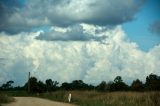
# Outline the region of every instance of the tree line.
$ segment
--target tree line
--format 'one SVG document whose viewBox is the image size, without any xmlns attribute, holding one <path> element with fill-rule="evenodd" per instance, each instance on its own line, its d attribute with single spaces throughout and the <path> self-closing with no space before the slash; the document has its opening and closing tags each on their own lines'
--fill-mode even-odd
<svg viewBox="0 0 160 106">
<path fill-rule="evenodd" d="M 31 77 L 24 85 L 25 86 L 19 87 L 14 87 L 12 86 L 14 82 L 15 81 L 9 81 L 1 85 L 0 90 L 26 90 L 31 93 L 36 93 L 51 92 L 59 90 L 96 90 L 101 92 L 105 92 L 122 91 L 140 91 L 138 92 L 147 91 L 160 91 L 160 76 L 159 76 L 155 74 L 151 74 L 146 77 L 145 83 L 144 83 L 138 79 L 134 80 L 130 86 L 126 84 L 123 80 L 121 76 L 117 76 L 114 80 L 107 83 L 108 82 L 103 81 L 99 84 L 96 86 L 89 84 L 84 83 L 82 80 L 75 80 L 70 83 L 66 82 L 65 82 L 60 85 L 59 86 L 59 82 L 55 81 L 51 80 L 53 79 L 48 79 L 44 82 L 43 82 L 39 80 L 35 77 Z"/>
</svg>

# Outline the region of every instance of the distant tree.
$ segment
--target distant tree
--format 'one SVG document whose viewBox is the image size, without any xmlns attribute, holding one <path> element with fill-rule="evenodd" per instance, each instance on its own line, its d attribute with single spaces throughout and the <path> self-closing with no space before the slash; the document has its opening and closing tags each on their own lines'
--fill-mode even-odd
<svg viewBox="0 0 160 106">
<path fill-rule="evenodd" d="M 18 91 L 20 90 L 24 90 L 26 89 L 22 86 L 17 86 L 12 89 Z"/>
<path fill-rule="evenodd" d="M 8 90 L 13 88 L 12 84 L 15 82 L 11 80 L 7 82 L 1 85 L 3 86 L 1 88 L 4 90 Z"/>
<path fill-rule="evenodd" d="M 72 89 L 75 90 L 81 90 L 86 87 L 85 86 L 85 85 L 82 80 L 75 80 L 70 84 L 72 85 Z"/>
<path fill-rule="evenodd" d="M 124 91 L 128 90 L 128 85 L 124 83 L 121 77 L 122 76 L 118 76 L 114 79 L 114 83 L 112 85 L 112 91 Z"/>
<path fill-rule="evenodd" d="M 11 80 L 5 83 L 0 87 L 0 90 L 24 90 L 24 88 L 28 88 L 28 83 L 29 81 L 30 85 L 30 92 L 35 93 L 39 92 L 40 93 L 46 92 L 47 91 L 49 92 L 57 90 L 60 88 L 62 89 L 63 90 L 91 90 L 95 89 L 99 91 L 105 92 L 106 91 L 124 91 L 129 90 L 129 89 L 128 85 L 124 82 L 123 81 L 121 76 L 117 76 L 114 80 L 113 82 L 105 83 L 107 82 L 103 81 L 98 85 L 96 87 L 92 85 L 89 85 L 85 83 L 81 80 L 75 80 L 70 83 L 65 82 L 63 83 L 62 83 L 61 87 L 58 86 L 59 83 L 56 81 L 52 81 L 52 79 L 47 79 L 44 84 L 42 81 L 38 81 L 36 77 L 31 77 L 28 82 L 22 87 L 18 86 L 19 87 L 14 87 L 11 85 L 15 82 Z M 130 90 L 137 91 L 142 91 L 146 90 L 151 91 L 156 91 L 160 90 L 160 76 L 159 76 L 155 74 L 151 74 L 146 77 L 146 81 L 144 85 L 139 79 L 134 80 L 131 85 L 130 88 Z"/>
<path fill-rule="evenodd" d="M 33 92 L 38 92 L 38 82 L 36 77 L 31 77 L 29 80 L 24 86 L 25 89 L 28 90 L 28 83 L 30 83 L 30 89 L 29 87 L 30 91 L 30 92 L 35 93 Z"/>
<path fill-rule="evenodd" d="M 52 79 L 47 79 L 46 82 L 47 91 L 49 92 L 57 90 L 58 86 L 56 85 L 60 84 L 56 81 L 52 81 Z"/>
<path fill-rule="evenodd" d="M 95 86 L 91 84 L 90 85 L 86 84 L 87 88 L 84 90 L 95 90 Z"/>
<path fill-rule="evenodd" d="M 124 81 L 122 79 L 121 76 L 117 76 L 114 80 L 115 83 L 120 83 Z"/>
<path fill-rule="evenodd" d="M 102 81 L 96 88 L 97 90 L 103 92 L 107 91 L 107 83 L 104 81 Z"/>
<path fill-rule="evenodd" d="M 59 87 L 58 86 L 59 82 L 57 81 L 53 81 L 53 84 L 52 91 L 56 91 Z"/>
<path fill-rule="evenodd" d="M 156 90 L 160 90 L 160 76 L 158 76 L 155 74 L 150 74 L 150 75 L 146 77 L 146 81 L 145 86 L 146 90 L 152 91 Z"/>
<path fill-rule="evenodd" d="M 61 89 L 66 90 L 71 90 L 71 84 L 66 82 L 64 82 L 63 84 L 62 82 Z"/>
<path fill-rule="evenodd" d="M 85 83 L 81 80 L 75 80 L 70 83 L 68 83 L 66 82 L 62 83 L 61 88 L 61 89 L 66 90 L 93 90 L 95 87 L 93 85 L 89 85 Z"/>
<path fill-rule="evenodd" d="M 42 93 L 46 91 L 46 86 L 42 81 L 38 81 L 37 84 L 37 91 L 38 93 Z"/>
<path fill-rule="evenodd" d="M 111 81 L 107 83 L 107 91 L 114 91 L 115 90 L 114 87 L 114 83 L 115 82 Z"/>
<path fill-rule="evenodd" d="M 144 90 L 144 86 L 142 82 L 138 79 L 136 80 L 134 80 L 131 85 L 131 90 L 136 91 L 143 91 Z"/>
<path fill-rule="evenodd" d="M 47 89 L 46 84 L 41 81 L 38 81 L 36 77 L 32 77 L 29 79 L 30 87 L 30 92 L 33 93 L 42 93 L 46 91 L 47 91 Z M 27 82 L 24 87 L 24 88 L 28 89 L 28 82 Z"/>
<path fill-rule="evenodd" d="M 30 91 L 33 92 L 37 92 L 38 89 L 36 88 L 38 87 L 37 82 L 37 78 L 36 77 L 32 77 L 29 79 L 30 85 Z"/>
<path fill-rule="evenodd" d="M 46 82 L 47 91 L 50 92 L 52 89 L 53 83 L 52 79 L 47 79 Z"/>
</svg>

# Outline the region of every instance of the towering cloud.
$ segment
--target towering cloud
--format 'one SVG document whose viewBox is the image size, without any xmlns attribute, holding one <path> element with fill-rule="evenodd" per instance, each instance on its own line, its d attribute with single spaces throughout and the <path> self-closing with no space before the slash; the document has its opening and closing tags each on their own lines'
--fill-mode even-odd
<svg viewBox="0 0 160 106">
<path fill-rule="evenodd" d="M 137 78 L 144 79 L 145 76 L 151 73 L 160 74 L 159 70 L 160 62 L 160 45 L 155 46 L 147 52 L 141 50 L 136 43 L 130 41 L 127 37 L 121 25 L 126 22 L 132 21 L 143 3 L 144 0 L 0 0 L 0 84 L 8 80 L 14 80 L 17 85 L 23 85 L 27 80 L 27 73 L 31 71 L 31 75 L 35 76 L 41 80 L 44 80 L 48 78 L 62 82 L 66 81 L 70 81 L 78 79 L 84 80 L 86 82 L 96 84 L 103 80 L 110 81 L 118 75 L 121 75 L 128 83 L 133 79 Z M 155 23 L 151 27 L 151 32 L 157 33 L 159 28 L 159 24 Z"/>
<path fill-rule="evenodd" d="M 0 78 L 1 83 L 5 81 L 10 79 L 15 80 L 17 85 L 22 84 L 27 80 L 27 73 L 30 71 L 32 75 L 37 77 L 42 80 L 49 78 L 62 82 L 67 81 L 71 81 L 77 79 L 81 79 L 88 83 L 92 83 L 96 84 L 103 80 L 109 81 L 114 79 L 116 75 L 121 75 L 125 81 L 129 83 L 132 79 L 139 78 L 144 80 L 145 76 L 152 73 L 160 74 L 159 70 L 160 62 L 160 54 L 159 56 L 160 49 L 160 45 L 155 46 L 154 48 L 147 52 L 144 52 L 139 49 L 136 43 L 130 42 L 127 38 L 121 26 L 117 26 L 116 28 L 108 29 L 103 29 L 103 27 L 93 26 L 88 25 L 84 23 L 82 30 L 92 36 L 97 31 L 105 36 L 104 43 L 98 42 L 93 40 L 85 42 L 78 42 L 74 41 L 70 42 L 62 41 L 58 41 L 48 42 L 44 40 L 36 40 L 37 37 L 41 36 L 41 32 L 31 33 L 21 33 L 14 36 L 5 36 L 8 34 L 2 33 L 0 35 L 0 57 L 1 61 L 0 62 L 1 66 L 0 71 Z"/>
</svg>

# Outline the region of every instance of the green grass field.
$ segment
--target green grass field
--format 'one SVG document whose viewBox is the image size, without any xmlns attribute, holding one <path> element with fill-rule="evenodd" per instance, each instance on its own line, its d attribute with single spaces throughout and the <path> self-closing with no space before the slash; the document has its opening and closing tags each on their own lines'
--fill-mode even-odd
<svg viewBox="0 0 160 106">
<path fill-rule="evenodd" d="M 38 95 L 36 94 L 29 94 L 24 91 L 19 92 L 17 91 L 12 91 L 8 92 L 4 92 L 7 94 L 11 96 L 33 96 L 48 99 L 56 101 L 65 102 L 67 102 L 67 97 L 70 92 L 72 95 L 72 102 L 70 103 L 76 104 L 80 106 L 160 106 L 160 92 L 120 92 L 102 93 L 94 91 L 60 91 L 49 93 L 43 93 Z"/>
</svg>

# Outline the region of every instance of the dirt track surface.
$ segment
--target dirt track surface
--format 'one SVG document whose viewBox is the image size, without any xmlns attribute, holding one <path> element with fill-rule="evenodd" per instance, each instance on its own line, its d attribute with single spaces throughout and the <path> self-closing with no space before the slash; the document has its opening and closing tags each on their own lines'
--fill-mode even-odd
<svg viewBox="0 0 160 106">
<path fill-rule="evenodd" d="M 57 102 L 44 99 L 32 97 L 15 97 L 15 102 L 11 102 L 13 103 L 2 105 L 5 106 L 76 106 L 74 105 L 73 105 L 65 103 Z"/>
</svg>

